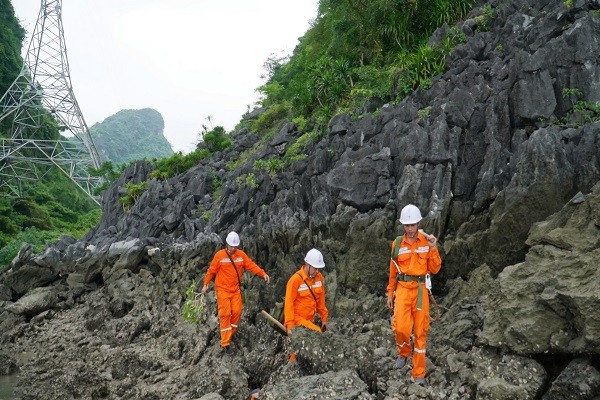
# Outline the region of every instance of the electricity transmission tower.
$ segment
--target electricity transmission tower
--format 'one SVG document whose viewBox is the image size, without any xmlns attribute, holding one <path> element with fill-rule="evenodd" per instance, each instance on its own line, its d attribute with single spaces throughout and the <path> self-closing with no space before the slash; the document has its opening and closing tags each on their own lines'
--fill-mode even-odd
<svg viewBox="0 0 600 400">
<path fill-rule="evenodd" d="M 101 178 L 90 176 L 89 168 L 100 168 L 100 159 L 74 94 L 71 82 L 62 22 L 62 0 L 42 0 L 39 14 L 20 73 L 0 101 L 0 122 L 6 120 L 5 124 L 10 126 L 7 138 L 0 138 L 0 195 L 15 197 L 21 197 L 24 182 L 40 180 L 53 166 L 58 169 L 98 204 L 93 192 L 101 183 Z M 62 135 L 60 140 L 44 139 L 44 134 L 40 128 L 48 125 L 48 119 L 55 121 Z"/>
</svg>

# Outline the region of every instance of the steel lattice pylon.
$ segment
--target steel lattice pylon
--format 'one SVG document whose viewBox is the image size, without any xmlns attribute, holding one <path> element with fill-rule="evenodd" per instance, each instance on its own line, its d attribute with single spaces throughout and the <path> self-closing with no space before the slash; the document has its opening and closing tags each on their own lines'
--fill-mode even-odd
<svg viewBox="0 0 600 400">
<path fill-rule="evenodd" d="M 89 175 L 90 167 L 99 168 L 101 163 L 87 125 L 77 102 L 72 88 L 62 23 L 62 0 L 42 0 L 40 11 L 20 74 L 0 100 L 0 121 L 7 120 L 11 127 L 9 138 L 0 138 L 0 195 L 21 197 L 22 193 L 22 183 L 27 180 L 38 180 L 54 165 L 72 181 L 98 203 L 92 191 L 101 184 L 101 179 Z M 62 140 L 45 140 L 41 131 L 42 117 L 53 116 L 61 132 L 67 136 Z"/>
</svg>

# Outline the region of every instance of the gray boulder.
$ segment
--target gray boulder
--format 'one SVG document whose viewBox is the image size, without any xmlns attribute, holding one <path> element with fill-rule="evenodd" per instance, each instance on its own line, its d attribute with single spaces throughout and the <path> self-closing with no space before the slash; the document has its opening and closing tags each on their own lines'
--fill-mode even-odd
<svg viewBox="0 0 600 400">
<path fill-rule="evenodd" d="M 30 291 L 24 296 L 20 298 L 17 302 L 10 304 L 5 307 L 6 310 L 12 313 L 29 318 L 33 317 L 45 311 L 53 308 L 59 302 L 59 297 L 55 288 L 49 287 L 40 287 Z"/>
<path fill-rule="evenodd" d="M 600 225 L 600 185 L 597 185 L 592 193 L 585 197 L 585 201 L 569 203 L 549 221 L 538 224 L 533 227 L 528 243 L 532 246 L 524 262 L 505 268 L 500 275 L 485 304 L 484 325 L 481 337 L 487 344 L 499 347 L 506 347 L 519 354 L 561 353 L 598 354 L 600 347 L 600 316 L 598 306 L 600 272 L 597 267 L 600 262 L 600 237 L 597 232 Z"/>
</svg>

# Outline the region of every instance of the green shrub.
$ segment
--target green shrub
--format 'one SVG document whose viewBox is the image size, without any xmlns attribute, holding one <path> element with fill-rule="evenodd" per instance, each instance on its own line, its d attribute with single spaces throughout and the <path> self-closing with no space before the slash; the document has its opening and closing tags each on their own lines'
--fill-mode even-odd
<svg viewBox="0 0 600 400">
<path fill-rule="evenodd" d="M 182 307 L 182 316 L 185 321 L 192 324 L 198 324 L 205 318 L 206 314 L 206 307 L 203 296 L 198 294 L 194 292 L 196 285 L 196 281 L 192 280 L 191 284 L 186 289 L 186 300 Z"/>
<path fill-rule="evenodd" d="M 263 159 L 254 161 L 253 169 L 259 172 L 265 172 L 271 175 L 275 175 L 283 169 L 285 165 L 284 161 L 280 159 L 276 159 L 262 160 Z"/>
<path fill-rule="evenodd" d="M 218 175 L 216 171 L 212 170 L 211 173 L 211 181 L 214 192 L 220 189 L 222 185 L 222 182 Z"/>
<path fill-rule="evenodd" d="M 446 66 L 445 61 L 447 56 L 463 39 L 462 35 L 458 33 L 454 30 L 450 29 L 446 37 L 438 44 L 434 45 L 430 45 L 425 42 L 420 45 L 413 52 L 403 52 L 399 54 L 394 64 L 394 71 L 393 75 L 395 91 L 398 99 L 404 98 L 408 94 L 419 87 L 423 89 L 428 89 L 431 85 L 431 78 L 442 73 Z"/>
<path fill-rule="evenodd" d="M 245 181 L 248 186 L 254 189 L 257 189 L 258 187 L 258 183 L 256 182 L 256 178 L 254 174 L 252 173 L 248 173 L 250 174 L 247 174 Z"/>
<path fill-rule="evenodd" d="M 477 23 L 477 31 L 480 32 L 484 32 L 488 30 L 489 30 L 489 21 L 493 16 L 493 9 L 491 5 L 487 4 L 482 9 L 482 14 L 481 14 L 475 18 L 475 22 Z M 565 0 L 568 1 L 570 0 Z"/>
<path fill-rule="evenodd" d="M 301 136 L 292 144 L 288 147 L 284 155 L 284 159 L 288 162 L 293 162 L 306 157 L 306 153 L 301 153 L 308 143 L 317 141 L 321 136 L 320 132 L 315 131 L 311 131 L 306 133 Z"/>
<path fill-rule="evenodd" d="M 422 118 L 426 116 L 431 112 L 432 106 L 427 106 L 417 111 L 417 116 L 418 118 Z"/>
<path fill-rule="evenodd" d="M 210 152 L 215 152 L 223 150 L 231 145 L 231 140 L 227 137 L 225 129 L 221 126 L 218 126 L 210 131 L 202 133 L 202 138 L 207 147 Z"/>
<path fill-rule="evenodd" d="M 127 193 L 119 198 L 119 202 L 120 202 L 122 206 L 124 211 L 128 212 L 142 194 L 144 193 L 148 186 L 148 181 L 144 181 L 137 184 L 130 182 L 126 183 L 126 187 Z"/>
<path fill-rule="evenodd" d="M 242 188 L 245 184 L 246 185 L 253 189 L 257 189 L 259 185 L 258 184 L 256 180 L 256 176 L 252 173 L 247 173 L 249 174 L 243 174 L 237 177 L 236 180 L 236 184 L 238 188 Z"/>
<path fill-rule="evenodd" d="M 21 215 L 20 225 L 26 228 L 34 227 L 43 230 L 48 230 L 52 229 L 52 224 L 49 214 L 45 208 L 38 204 L 32 198 L 21 198 L 16 201 L 13 206 L 13 211 Z"/>
<path fill-rule="evenodd" d="M 286 102 L 276 104 L 270 107 L 264 112 L 255 120 L 251 124 L 251 131 L 256 132 L 267 131 L 276 127 L 276 123 L 282 121 L 288 117 L 290 110 Z"/>
<path fill-rule="evenodd" d="M 201 160 L 208 158 L 212 154 L 210 150 L 206 148 L 198 149 L 184 156 L 181 152 L 174 153 L 171 157 L 161 159 L 156 162 L 156 168 L 150 173 L 150 177 L 154 179 L 164 180 L 182 173 L 186 171 L 194 166 L 199 164 Z"/>
<path fill-rule="evenodd" d="M 261 150 L 261 147 L 254 146 L 247 149 L 243 152 L 237 158 L 227 162 L 225 167 L 228 171 L 232 171 L 237 169 L 241 166 L 248 162 L 249 158 L 256 153 Z"/>
<path fill-rule="evenodd" d="M 590 122 L 595 122 L 600 120 L 600 102 L 578 101 L 573 107 L 573 112 L 577 113 L 582 116 L 585 121 Z"/>
<path fill-rule="evenodd" d="M 581 89 L 577 88 L 563 88 L 562 91 L 562 96 L 563 98 L 567 98 L 571 96 L 574 96 L 578 98 L 584 95 Z"/>
<path fill-rule="evenodd" d="M 309 119 L 304 116 L 300 115 L 292 119 L 292 121 L 296 126 L 299 131 L 304 132 L 306 131 L 309 121 Z"/>
</svg>

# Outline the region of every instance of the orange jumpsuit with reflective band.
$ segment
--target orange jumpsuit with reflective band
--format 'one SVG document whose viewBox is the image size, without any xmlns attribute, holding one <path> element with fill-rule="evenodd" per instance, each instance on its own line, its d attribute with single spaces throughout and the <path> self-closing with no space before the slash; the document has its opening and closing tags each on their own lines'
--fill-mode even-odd
<svg viewBox="0 0 600 400">
<path fill-rule="evenodd" d="M 284 304 L 284 324 L 287 329 L 300 325 L 315 331 L 321 332 L 320 327 L 313 323 L 316 311 L 318 312 L 323 323 L 327 324 L 328 312 L 325 302 L 325 293 L 324 282 L 322 274 L 319 271 L 312 280 L 306 273 L 302 267 L 298 272 L 294 273 L 287 283 Z M 316 299 L 312 296 L 309 286 Z"/>
<path fill-rule="evenodd" d="M 395 294 L 394 313 L 392 324 L 399 355 L 405 358 L 411 354 L 410 336 L 414 324 L 414 353 L 412 359 L 413 368 L 412 373 L 413 378 L 424 378 L 426 361 L 426 341 L 430 324 L 429 309 L 429 299 L 424 282 L 408 281 L 397 281 L 398 272 L 395 264 L 390 260 L 390 270 L 387 291 L 388 299 Z M 434 274 L 438 273 L 441 267 L 441 259 L 437 248 L 429 246 L 426 237 L 418 231 L 415 242 L 410 244 L 405 234 L 402 238 L 398 255 L 395 260 L 403 274 L 414 276 L 423 276 L 429 273 Z M 423 294 L 421 311 L 417 309 L 418 285 L 422 285 Z M 395 239 L 391 246 L 392 252 L 396 244 Z"/>
<path fill-rule="evenodd" d="M 236 331 L 241 317 L 243 304 L 239 285 L 244 269 L 258 276 L 265 278 L 266 272 L 262 269 L 249 258 L 246 253 L 238 248 L 231 257 L 235 263 L 235 269 L 225 249 L 221 249 L 215 254 L 206 274 L 204 281 L 204 285 L 208 285 L 215 277 L 215 284 L 219 318 L 220 322 L 221 344 L 222 347 L 229 346 L 232 336 Z"/>
</svg>

